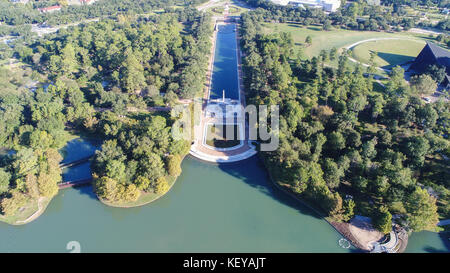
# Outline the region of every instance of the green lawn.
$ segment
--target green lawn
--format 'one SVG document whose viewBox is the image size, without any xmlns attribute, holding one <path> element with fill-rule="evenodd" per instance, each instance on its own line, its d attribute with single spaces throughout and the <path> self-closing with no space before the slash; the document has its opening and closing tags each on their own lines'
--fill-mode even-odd
<svg viewBox="0 0 450 273">
<path fill-rule="evenodd" d="M 0 215 L 0 221 L 3 222 L 13 225 L 18 225 L 25 224 L 27 223 L 22 223 L 19 221 L 25 221 L 35 213 L 39 210 L 38 205 L 37 199 L 31 199 L 24 207 L 20 208 L 18 212 L 16 214 L 6 217 L 2 215 Z M 37 215 L 36 215 L 32 218 L 35 219 L 40 216 L 40 214 L 44 213 L 46 208 L 52 199 L 53 198 L 45 198 L 41 203 L 42 207 L 42 211 Z"/>
<path fill-rule="evenodd" d="M 229 148 L 240 144 L 239 135 L 239 126 L 235 125 L 208 125 L 207 131 L 207 135 L 206 144 L 213 147 L 220 148 Z M 227 130 L 233 130 L 234 134 L 233 138 L 229 139 L 226 139 Z"/>
<path fill-rule="evenodd" d="M 382 67 L 398 65 L 412 60 L 418 55 L 425 45 L 425 42 L 421 40 L 416 40 L 418 41 L 408 39 L 410 40 L 385 40 L 371 41 L 360 44 L 354 47 L 352 50 L 353 57 L 357 60 L 363 63 L 369 63 L 370 55 L 371 51 L 377 53 L 377 55 L 374 60 L 376 66 Z"/>
<path fill-rule="evenodd" d="M 234 2 L 236 1 L 229 1 L 229 15 L 236 16 L 237 16 L 244 12 L 248 10 L 248 9 L 239 6 Z M 219 3 L 215 6 L 208 8 L 207 11 L 211 12 L 215 15 L 222 15 L 224 11 L 226 1 L 222 1 L 224 2 L 217 2 Z"/>
<path fill-rule="evenodd" d="M 373 32 L 374 31 L 358 31 L 339 29 L 334 29 L 330 31 L 323 31 L 321 26 L 305 26 L 293 23 L 263 23 L 263 29 L 265 33 L 280 32 L 284 32 L 291 33 L 296 48 L 304 47 L 305 57 L 309 58 L 319 55 L 321 50 L 329 50 L 334 47 L 338 49 L 348 46 L 359 41 L 375 38 L 396 38 L 426 40 L 430 38 L 426 35 L 405 32 L 399 33 Z M 312 43 L 309 47 L 304 44 L 307 36 L 312 36 Z"/>
</svg>

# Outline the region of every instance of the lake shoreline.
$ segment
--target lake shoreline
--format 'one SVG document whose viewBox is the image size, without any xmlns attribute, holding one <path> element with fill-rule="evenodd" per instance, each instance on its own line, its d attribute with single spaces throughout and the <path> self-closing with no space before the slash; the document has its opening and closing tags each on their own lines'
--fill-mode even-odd
<svg viewBox="0 0 450 273">
<path fill-rule="evenodd" d="M 173 177 L 168 176 L 170 180 L 169 184 L 169 189 L 165 192 L 161 194 L 156 194 L 155 198 L 145 201 L 144 200 L 141 204 L 140 202 L 143 198 L 153 193 L 142 193 L 141 191 L 141 196 L 135 201 L 130 203 L 134 203 L 135 204 L 126 205 L 128 204 L 123 205 L 120 203 L 109 202 L 103 198 L 99 197 L 94 191 L 94 193 L 99 201 L 103 204 L 110 207 L 119 208 L 132 208 L 144 206 L 156 201 L 170 192 L 171 188 L 172 189 L 182 172 L 182 170 L 179 176 Z M 185 158 L 189 153 L 185 155 L 184 155 L 180 161 L 180 169 L 182 163 Z"/>
<path fill-rule="evenodd" d="M 272 175 L 268 169 L 264 161 L 259 154 L 258 156 L 259 160 L 261 160 L 266 170 L 268 175 L 271 182 L 276 188 L 289 196 L 297 201 L 304 206 L 305 206 L 315 212 L 319 217 L 325 221 L 330 225 L 342 236 L 346 239 L 356 248 L 364 252 L 368 252 L 368 250 L 364 248 L 360 242 L 354 237 L 350 233 L 347 226 L 342 224 L 349 224 L 347 223 L 339 223 L 328 220 L 326 216 L 321 212 L 306 201 L 301 199 L 293 193 L 286 189 L 273 179 Z"/>
<path fill-rule="evenodd" d="M 30 215 L 25 219 L 23 220 L 15 220 L 14 222 L 8 221 L 2 215 L 0 218 L 0 222 L 2 222 L 10 225 L 17 226 L 25 225 L 35 220 L 41 216 L 45 211 L 53 198 L 43 197 L 39 197 L 39 199 L 37 203 L 38 208 Z"/>
</svg>

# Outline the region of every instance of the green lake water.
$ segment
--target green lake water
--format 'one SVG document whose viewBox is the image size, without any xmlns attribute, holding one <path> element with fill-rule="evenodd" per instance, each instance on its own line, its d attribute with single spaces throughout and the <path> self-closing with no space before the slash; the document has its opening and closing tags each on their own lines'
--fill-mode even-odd
<svg viewBox="0 0 450 273">
<path fill-rule="evenodd" d="M 229 98 L 235 100 L 239 100 L 239 87 L 238 83 L 237 54 L 236 31 L 236 24 L 227 24 L 225 25 L 219 25 L 216 42 L 212 80 L 210 94 L 210 99 L 221 99 L 223 96 L 223 91 L 225 91 L 225 98 Z"/>
<path fill-rule="evenodd" d="M 90 186 L 62 190 L 51 202 L 44 214 L 31 223 L 21 226 L 11 226 L 0 222 L 0 252 L 68 252 L 66 246 L 69 241 L 79 241 L 82 252 L 350 252 L 356 249 L 343 249 L 337 243 L 341 237 L 329 224 L 315 215 L 312 211 L 278 190 L 269 181 L 265 170 L 256 156 L 238 163 L 218 165 L 205 163 L 188 156 L 182 163 L 183 172 L 169 193 L 153 203 L 141 207 L 128 209 L 112 208 L 104 205 L 97 200 Z M 412 235 L 407 251 L 418 252 L 432 252 L 449 251 L 437 233 L 423 232 Z M 67 175 L 76 175 L 82 178 L 87 173 L 82 167 L 68 168 Z"/>
<path fill-rule="evenodd" d="M 294 200 L 273 188 L 268 179 L 264 170 L 256 157 L 247 160 L 237 164 L 223 165 L 213 165 L 188 157 L 182 164 L 183 172 L 169 193 L 153 203 L 139 208 L 124 209 L 107 207 L 97 200 L 90 186 L 63 190 L 52 201 L 44 214 L 36 220 L 24 226 L 11 226 L 0 223 L 0 252 L 7 252 L 65 252 L 68 241 L 79 241 L 82 252 L 96 252 L 100 251 L 113 252 L 190 252 L 345 252 L 350 250 L 339 247 L 338 241 L 341 237 L 329 224 L 318 218 L 308 209 L 301 206 Z"/>
<path fill-rule="evenodd" d="M 69 242 L 76 241 L 80 243 L 82 252 L 355 252 L 354 248 L 344 249 L 339 246 L 338 242 L 342 237 L 325 221 L 317 217 L 315 213 L 284 193 L 273 187 L 260 161 L 255 157 L 237 163 L 217 165 L 202 162 L 188 156 L 182 163 L 182 174 L 169 192 L 153 203 L 137 208 L 111 208 L 99 202 L 89 186 L 61 190 L 41 216 L 31 223 L 21 226 L 13 226 L 0 222 L 0 252 L 68 252 L 66 247 Z M 236 51 L 234 25 L 228 25 L 220 29 L 216 51 L 216 60 L 213 78 L 213 86 L 217 97 L 222 97 L 221 89 L 236 91 L 226 93 L 228 98 L 237 98 L 237 88 Z M 448 237 L 427 231 L 411 235 L 407 251 L 412 252 L 437 252 L 449 250 Z M 77 139 L 67 144 L 64 162 L 71 162 L 92 154 L 101 145 L 95 142 Z M 85 179 L 92 176 L 89 162 L 63 170 L 63 180 Z"/>
</svg>

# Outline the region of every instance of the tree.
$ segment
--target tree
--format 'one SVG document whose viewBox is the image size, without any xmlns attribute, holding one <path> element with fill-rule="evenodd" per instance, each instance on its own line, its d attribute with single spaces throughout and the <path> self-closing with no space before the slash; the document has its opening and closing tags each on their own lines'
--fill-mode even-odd
<svg viewBox="0 0 450 273">
<path fill-rule="evenodd" d="M 320 57 L 321 62 L 324 63 L 328 61 L 329 59 L 329 52 L 328 54 L 326 50 L 321 50 L 319 55 Z"/>
<path fill-rule="evenodd" d="M 46 173 L 40 173 L 37 179 L 40 194 L 43 196 L 48 197 L 52 197 L 56 195 L 58 191 L 58 187 L 56 182 L 55 184 L 52 180 L 50 175 Z"/>
<path fill-rule="evenodd" d="M 145 89 L 145 92 L 146 96 L 151 97 L 149 98 L 153 98 L 159 95 L 160 95 L 160 91 L 155 85 L 151 84 L 152 85 L 148 85 Z"/>
<path fill-rule="evenodd" d="M 141 190 L 147 190 L 150 184 L 150 180 L 147 178 L 143 176 L 139 176 L 135 179 L 134 183 L 140 191 Z"/>
<path fill-rule="evenodd" d="M 71 43 L 69 43 L 62 49 L 61 56 L 61 69 L 63 74 L 66 75 L 70 76 L 70 75 L 78 70 L 78 65 L 76 57 L 74 48 Z"/>
<path fill-rule="evenodd" d="M 414 167 L 419 168 L 423 166 L 425 159 L 425 157 L 428 152 L 430 147 L 427 139 L 423 137 L 419 136 L 413 136 L 408 139 L 405 145 L 405 153 L 407 156 L 409 160 Z"/>
<path fill-rule="evenodd" d="M 425 127 L 428 128 L 432 129 L 436 124 L 436 122 L 438 118 L 439 117 L 437 112 L 433 107 L 431 104 L 427 104 L 423 107 L 419 108 L 416 112 L 416 116 L 418 120 L 419 124 L 420 124 Z"/>
<path fill-rule="evenodd" d="M 164 165 L 164 163 L 159 155 L 153 153 L 148 155 L 148 157 L 143 160 L 140 161 L 140 172 L 143 174 L 152 181 L 154 181 L 163 176 L 165 172 Z"/>
<path fill-rule="evenodd" d="M 372 217 L 373 223 L 375 228 L 382 232 L 382 233 L 387 234 L 392 231 L 392 216 L 387 207 L 385 206 L 381 206 L 376 209 L 373 219 Z"/>
<path fill-rule="evenodd" d="M 169 189 L 170 188 L 168 183 L 164 177 L 159 177 L 156 182 L 155 189 L 155 193 L 158 194 L 162 194 L 166 193 Z"/>
<path fill-rule="evenodd" d="M 106 163 L 105 174 L 112 179 L 118 182 L 124 182 L 126 177 L 126 166 L 123 161 L 115 160 L 111 160 Z"/>
<path fill-rule="evenodd" d="M 437 88 L 437 84 L 433 78 L 430 75 L 424 74 L 420 75 L 418 75 L 411 77 L 410 83 L 412 89 L 414 93 L 419 94 L 429 95 L 433 94 L 436 90 Z"/>
<path fill-rule="evenodd" d="M 15 172 L 18 177 L 24 176 L 30 173 L 32 174 L 37 172 L 37 163 L 38 157 L 34 154 L 33 150 L 28 148 L 29 149 L 23 149 L 19 150 L 15 156 L 15 160 L 13 163 L 13 167 Z"/>
<path fill-rule="evenodd" d="M 58 191 L 58 184 L 62 179 L 61 174 L 62 172 L 59 166 L 60 161 L 61 162 L 62 158 L 56 149 L 49 149 L 44 152 L 44 158 L 47 159 L 43 162 L 40 162 L 40 166 L 38 175 L 37 180 L 39 191 L 41 196 L 52 197 L 56 195 Z"/>
<path fill-rule="evenodd" d="M 436 199 L 429 195 L 425 189 L 421 189 L 420 187 L 416 187 L 414 192 L 408 196 L 405 206 L 407 213 L 407 219 L 409 227 L 413 230 L 418 232 L 426 229 L 429 230 L 433 230 L 436 226 L 439 220 L 437 212 Z"/>
<path fill-rule="evenodd" d="M 386 102 L 385 101 L 383 98 L 383 96 L 379 94 L 376 94 L 371 98 L 372 102 L 371 101 L 372 107 L 372 116 L 373 118 L 377 118 L 382 112 L 383 114 L 383 108 Z"/>
<path fill-rule="evenodd" d="M 329 188 L 336 188 L 339 186 L 340 182 L 340 178 L 344 175 L 342 171 L 340 170 L 338 166 L 331 158 L 327 158 L 323 164 L 324 178 Z"/>
<path fill-rule="evenodd" d="M 133 93 L 140 90 L 145 87 L 145 78 L 143 72 L 144 70 L 142 65 L 137 59 L 132 50 L 128 50 L 125 54 L 126 58 L 122 65 L 124 70 L 122 74 L 123 75 L 122 82 L 122 87 L 130 93 Z"/>
<path fill-rule="evenodd" d="M 325 22 L 323 24 L 323 30 L 328 31 L 332 29 L 331 21 L 329 20 L 325 20 Z"/>
<path fill-rule="evenodd" d="M 374 138 L 369 141 L 364 142 L 364 143 L 362 146 L 362 156 L 367 159 L 372 159 L 376 156 L 377 152 L 375 148 L 376 143 L 377 145 L 377 140 L 378 139 Z"/>
<path fill-rule="evenodd" d="M 337 49 L 338 48 L 334 47 L 330 50 L 329 54 L 329 58 L 332 62 L 333 61 L 337 58 Z"/>
<path fill-rule="evenodd" d="M 181 169 L 180 165 L 181 163 L 181 159 L 179 155 L 173 155 L 168 158 L 167 166 L 168 174 L 173 177 L 176 177 L 180 175 L 182 170 Z"/>
<path fill-rule="evenodd" d="M 123 199 L 126 201 L 131 202 L 137 201 L 139 198 L 141 194 L 141 193 L 135 184 L 131 184 L 126 187 L 126 188 Z"/>
<path fill-rule="evenodd" d="M 344 203 L 343 207 L 344 211 L 342 216 L 344 221 L 349 221 L 354 215 L 354 209 L 356 205 L 353 199 L 348 199 L 344 201 Z"/>
<path fill-rule="evenodd" d="M 39 197 L 40 195 L 39 188 L 36 176 L 32 174 L 28 174 L 26 177 L 25 182 L 28 194 L 33 198 L 35 199 Z"/>
<path fill-rule="evenodd" d="M 26 195 L 18 191 L 14 191 L 11 197 L 2 199 L 0 205 L 2 211 L 5 217 L 11 216 L 17 213 L 18 210 L 22 207 L 26 205 L 29 199 Z"/>
<path fill-rule="evenodd" d="M 44 150 L 50 148 L 53 144 L 54 141 L 52 136 L 45 131 L 38 130 L 34 130 L 30 135 L 30 147 L 34 148 L 35 149 L 39 149 Z"/>
<path fill-rule="evenodd" d="M 125 156 L 121 147 L 117 145 L 117 140 L 113 139 L 115 140 L 108 140 L 104 142 L 101 148 L 101 150 L 97 151 L 96 152 L 96 157 L 95 166 L 96 166 L 98 170 L 103 169 L 104 169 L 106 165 L 109 160 L 117 160 L 122 162 L 126 160 L 126 156 Z"/>
<path fill-rule="evenodd" d="M 167 105 L 171 107 L 175 106 L 178 101 L 178 96 L 173 91 L 169 91 L 165 94 L 164 99 Z"/>
<path fill-rule="evenodd" d="M 303 109 L 302 107 L 298 102 L 294 100 L 295 101 L 290 101 L 286 103 L 286 111 L 285 109 L 286 115 L 286 120 L 288 123 L 290 129 L 294 131 L 298 128 L 297 127 L 299 121 L 300 123 L 303 116 Z"/>
<path fill-rule="evenodd" d="M 11 174 L 4 169 L 5 168 L 0 168 L 0 195 L 8 191 L 9 189 L 10 182 L 11 178 Z"/>
<path fill-rule="evenodd" d="M 442 83 L 446 76 L 446 68 L 443 66 L 431 65 L 429 66 L 428 66 L 425 72 L 427 74 L 431 76 L 434 80 L 438 84 Z"/>
<path fill-rule="evenodd" d="M 340 150 L 345 148 L 345 144 L 346 142 L 344 136 L 339 132 L 333 132 L 327 137 L 328 141 L 329 147 L 334 150 Z"/>
<path fill-rule="evenodd" d="M 312 45 L 312 38 L 309 34 L 305 39 L 305 43 L 308 45 Z"/>
<path fill-rule="evenodd" d="M 391 71 L 390 74 L 390 80 L 387 84 L 386 86 L 388 91 L 392 94 L 397 94 L 401 89 L 404 85 L 405 82 L 404 77 L 404 69 L 399 66 L 395 66 Z"/>
</svg>

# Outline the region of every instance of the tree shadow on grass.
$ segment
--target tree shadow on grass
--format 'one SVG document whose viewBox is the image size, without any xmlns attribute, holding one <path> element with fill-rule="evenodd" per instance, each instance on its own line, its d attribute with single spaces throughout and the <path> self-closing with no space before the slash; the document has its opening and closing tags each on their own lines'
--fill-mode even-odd
<svg viewBox="0 0 450 273">
<path fill-rule="evenodd" d="M 222 163 L 217 165 L 222 171 L 235 177 L 277 201 L 285 205 L 295 209 L 302 214 L 314 217 L 321 220 L 323 218 L 311 209 L 304 205 L 298 200 L 277 188 L 273 185 L 267 172 L 262 162 L 256 155 L 250 158 L 242 161 L 231 163 Z"/>
<path fill-rule="evenodd" d="M 382 67 L 382 68 L 387 69 L 391 68 L 398 65 L 401 65 L 410 61 L 414 60 L 415 57 L 405 55 L 395 54 L 383 52 L 378 52 L 377 55 L 379 57 L 388 63 L 390 64 Z"/>
<path fill-rule="evenodd" d="M 290 26 L 288 27 L 302 28 L 302 25 L 300 24 L 296 24 L 290 23 L 286 25 Z"/>
<path fill-rule="evenodd" d="M 316 26 L 308 26 L 307 29 L 309 30 L 318 31 L 322 31 L 323 30 L 322 27 Z"/>
</svg>

